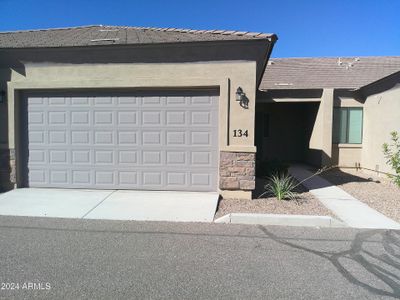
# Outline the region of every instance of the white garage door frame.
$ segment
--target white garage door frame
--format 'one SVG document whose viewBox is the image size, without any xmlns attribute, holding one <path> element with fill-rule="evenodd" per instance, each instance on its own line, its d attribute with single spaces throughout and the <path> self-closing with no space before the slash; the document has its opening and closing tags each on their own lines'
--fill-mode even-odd
<svg viewBox="0 0 400 300">
<path fill-rule="evenodd" d="M 69 89 L 65 90 L 25 91 L 20 99 L 19 111 L 22 122 L 20 130 L 19 173 L 23 186 L 72 188 L 131 189 L 205 191 L 218 191 L 219 141 L 218 135 L 219 119 L 219 90 L 199 89 L 137 90 L 121 91 L 112 89 L 102 90 L 87 90 L 81 91 Z M 73 152 L 75 145 L 66 143 L 52 147 L 49 143 L 50 138 L 57 138 L 55 133 L 60 132 L 69 127 L 63 135 L 71 143 L 73 132 L 86 131 L 76 124 L 70 123 L 83 111 L 71 103 L 83 103 L 93 101 L 89 117 L 92 131 L 90 139 L 93 144 L 96 135 L 100 136 L 103 129 L 108 132 L 113 132 L 111 149 L 106 145 L 91 145 L 89 156 L 92 167 L 89 182 L 72 182 L 70 178 L 74 169 L 77 174 L 85 168 L 76 164 L 73 158 L 77 151 Z M 135 165 L 132 159 L 124 168 L 120 163 L 123 159 L 120 142 L 123 132 L 133 128 L 116 122 L 128 117 L 135 109 L 141 126 L 136 128 L 142 141 L 154 131 L 160 129 L 162 144 L 158 149 L 148 144 L 138 156 L 141 165 Z M 32 162 L 32 158 L 41 159 L 41 154 L 30 150 L 41 150 L 31 143 L 33 138 L 31 132 L 41 126 L 44 146 L 49 151 L 43 155 L 41 163 Z M 181 132 L 185 129 L 186 146 L 175 148 L 167 143 L 167 138 L 173 137 L 173 133 Z M 41 184 L 37 179 L 33 185 L 28 176 L 35 167 L 35 163 L 47 173 L 45 180 Z M 173 159 L 174 151 L 185 150 L 185 159 L 186 167 L 171 166 L 167 161 Z M 210 134 L 210 143 L 207 147 L 186 143 L 198 133 L 199 139 L 202 131 L 204 136 Z M 128 97 L 137 100 L 136 106 L 121 105 L 121 101 L 129 101 Z M 175 112 L 181 112 L 186 108 L 183 117 L 186 123 L 182 125 L 177 123 L 180 115 Z M 30 122 L 36 117 L 40 119 L 40 114 L 33 114 L 42 111 L 42 125 Z M 51 177 L 57 179 L 70 177 L 66 183 L 50 181 Z M 107 182 L 110 169 L 114 167 L 113 182 Z M 65 120 L 65 124 L 50 124 L 51 117 L 58 121 Z M 37 105 L 27 106 L 28 99 L 35 99 Z M 137 181 L 129 181 L 135 175 L 127 170 L 136 170 Z M 156 179 L 158 171 L 164 172 L 159 183 Z M 209 123 L 201 124 L 207 117 L 208 110 Z M 167 119 L 174 120 L 176 124 L 167 123 Z M 106 124 L 111 117 L 115 123 Z M 64 170 L 69 170 L 70 174 L 62 175 Z M 205 162 L 206 167 L 195 164 Z M 156 165 L 148 165 L 144 159 Z M 149 124 L 143 125 L 146 117 Z M 60 169 L 60 161 L 65 166 Z M 85 177 L 84 171 L 81 179 L 84 181 Z M 95 123 L 102 120 L 105 124 Z M 185 100 L 184 106 L 178 106 Z M 66 155 L 63 147 L 69 151 Z M 206 173 L 209 177 L 207 185 Z M 197 117 L 198 124 L 194 122 Z M 123 146 L 125 150 L 130 148 Z M 182 178 L 184 172 L 186 177 Z M 150 123 L 156 120 L 155 124 Z"/>
</svg>

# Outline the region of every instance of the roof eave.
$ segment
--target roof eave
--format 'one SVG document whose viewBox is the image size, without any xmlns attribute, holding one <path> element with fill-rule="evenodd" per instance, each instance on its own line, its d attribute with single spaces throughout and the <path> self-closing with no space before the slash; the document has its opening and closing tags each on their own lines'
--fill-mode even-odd
<svg viewBox="0 0 400 300">
<path fill-rule="evenodd" d="M 314 87 L 291 87 L 283 88 L 285 87 L 277 88 L 267 88 L 259 89 L 260 91 L 265 92 L 271 91 L 275 91 L 302 90 L 321 90 L 326 89 L 341 90 L 356 91 L 360 88 L 356 87 L 332 87 L 328 86 L 322 87 L 323 86 L 318 87 L 312 86 Z"/>
<path fill-rule="evenodd" d="M 273 48 L 275 44 L 278 39 L 278 36 L 275 34 L 270 35 L 269 44 L 267 51 L 267 55 L 265 55 L 265 61 L 264 59 L 262 70 L 260 74 L 261 74 L 257 83 L 257 90 L 259 90 L 259 88 L 262 82 L 263 77 L 265 73 L 268 63 L 269 60 L 272 53 Z"/>
<path fill-rule="evenodd" d="M 400 71 L 396 71 L 398 72 L 395 72 L 377 80 L 360 87 L 355 90 L 360 91 L 361 91 L 378 84 L 382 82 L 390 79 L 391 78 L 396 76 L 400 74 Z"/>
<path fill-rule="evenodd" d="M 166 45 L 164 46 L 175 45 L 198 45 L 203 44 L 205 45 L 219 43 L 245 43 L 261 41 L 267 41 L 274 44 L 277 39 L 276 35 L 270 35 L 272 36 L 256 38 L 258 37 L 246 39 L 234 39 L 216 40 L 194 41 L 184 41 L 166 42 L 144 43 L 116 43 L 104 44 L 82 45 L 58 46 L 50 46 L 26 47 L 3 47 L 2 48 L 0 44 L 0 50 L 6 51 L 7 50 L 11 51 L 16 50 L 30 50 L 51 49 L 55 49 L 88 48 L 100 48 L 104 47 L 108 48 L 115 47 L 140 47 Z"/>
</svg>

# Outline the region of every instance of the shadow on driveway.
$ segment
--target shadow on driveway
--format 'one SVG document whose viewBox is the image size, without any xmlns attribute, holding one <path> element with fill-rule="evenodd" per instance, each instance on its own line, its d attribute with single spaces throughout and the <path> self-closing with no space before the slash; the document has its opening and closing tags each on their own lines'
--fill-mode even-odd
<svg viewBox="0 0 400 300">
<path fill-rule="evenodd" d="M 284 245 L 316 255 L 329 261 L 346 280 L 367 290 L 375 295 L 392 297 L 400 299 L 400 276 L 398 272 L 400 271 L 400 232 L 396 231 L 388 231 L 376 230 L 364 231 L 357 234 L 351 244 L 350 249 L 338 252 L 329 252 L 319 251 L 302 246 L 288 240 L 280 238 L 263 226 L 259 226 L 259 229 L 263 231 L 267 236 L 276 242 Z M 385 251 L 383 254 L 376 254 L 368 250 L 364 246 L 365 241 L 373 236 L 382 238 L 382 245 Z M 372 282 L 380 281 L 384 283 L 387 289 L 379 288 L 364 281 L 355 274 L 360 268 L 364 271 L 363 278 L 366 273 L 375 279 Z M 358 265 L 355 268 L 354 264 Z"/>
</svg>

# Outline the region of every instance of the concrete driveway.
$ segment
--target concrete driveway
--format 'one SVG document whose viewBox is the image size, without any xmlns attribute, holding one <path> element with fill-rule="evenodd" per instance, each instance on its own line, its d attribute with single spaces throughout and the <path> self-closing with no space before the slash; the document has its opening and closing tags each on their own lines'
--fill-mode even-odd
<svg viewBox="0 0 400 300">
<path fill-rule="evenodd" d="M 214 217 L 219 197 L 218 193 L 175 192 L 167 191 L 137 191 L 115 190 L 85 190 L 30 188 L 21 188 L 0 195 L 0 215 L 70 218 L 92 219 L 129 220 L 152 221 L 208 222 L 212 222 Z"/>
</svg>

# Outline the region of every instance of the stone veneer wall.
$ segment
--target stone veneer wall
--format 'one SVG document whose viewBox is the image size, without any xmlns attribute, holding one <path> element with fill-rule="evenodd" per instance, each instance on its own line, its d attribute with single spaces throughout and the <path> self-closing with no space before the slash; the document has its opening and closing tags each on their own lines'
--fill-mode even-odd
<svg viewBox="0 0 400 300">
<path fill-rule="evenodd" d="M 239 190 L 250 191 L 255 189 L 255 153 L 231 152 L 220 152 L 220 190 Z"/>
<path fill-rule="evenodd" d="M 11 188 L 13 182 L 14 184 L 15 182 L 15 151 L 11 151 L 7 149 L 0 149 L 0 190 L 7 190 Z"/>
</svg>

